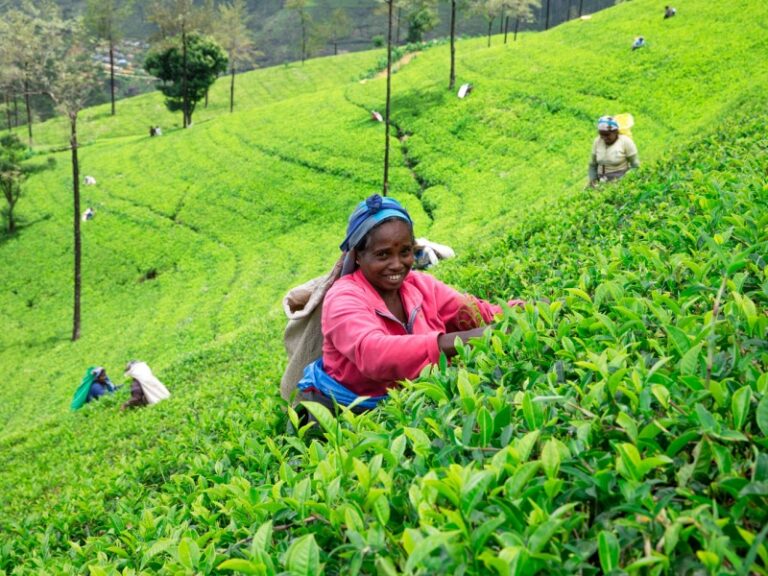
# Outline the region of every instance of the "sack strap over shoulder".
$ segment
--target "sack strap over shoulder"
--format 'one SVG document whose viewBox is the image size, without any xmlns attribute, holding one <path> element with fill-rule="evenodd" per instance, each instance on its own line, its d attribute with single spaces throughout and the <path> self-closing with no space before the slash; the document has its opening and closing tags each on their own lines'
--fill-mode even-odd
<svg viewBox="0 0 768 576">
<path fill-rule="evenodd" d="M 310 280 L 290 290 L 283 299 L 283 308 L 286 315 L 290 320 L 302 318 L 310 315 L 318 305 L 322 302 L 325 295 L 335 281 L 340 277 L 343 260 L 343 256 L 337 260 L 329 273 Z"/>
</svg>

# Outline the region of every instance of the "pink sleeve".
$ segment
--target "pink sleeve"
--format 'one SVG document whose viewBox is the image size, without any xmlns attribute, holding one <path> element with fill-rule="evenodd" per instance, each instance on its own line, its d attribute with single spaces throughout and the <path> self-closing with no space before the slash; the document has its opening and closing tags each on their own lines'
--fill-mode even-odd
<svg viewBox="0 0 768 576">
<path fill-rule="evenodd" d="M 426 365 L 439 361 L 438 331 L 413 335 L 390 335 L 382 326 L 373 308 L 361 297 L 345 290 L 327 295 L 323 313 L 323 334 L 338 352 L 352 362 L 363 375 L 373 380 L 396 380 L 416 377 Z"/>
</svg>

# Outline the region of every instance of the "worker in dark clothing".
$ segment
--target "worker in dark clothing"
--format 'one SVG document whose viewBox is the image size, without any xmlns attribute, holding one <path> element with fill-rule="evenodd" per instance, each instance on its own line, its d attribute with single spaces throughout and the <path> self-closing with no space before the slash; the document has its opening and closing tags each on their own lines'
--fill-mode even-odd
<svg viewBox="0 0 768 576">
<path fill-rule="evenodd" d="M 108 393 L 113 393 L 117 388 L 109 379 L 105 370 L 103 367 L 95 367 L 92 371 L 93 378 L 86 401 L 87 402 L 97 399 Z"/>
</svg>

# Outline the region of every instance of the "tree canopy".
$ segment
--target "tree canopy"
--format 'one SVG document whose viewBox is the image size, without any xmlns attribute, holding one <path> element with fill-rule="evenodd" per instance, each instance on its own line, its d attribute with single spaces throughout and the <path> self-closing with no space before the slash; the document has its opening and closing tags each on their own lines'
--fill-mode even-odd
<svg viewBox="0 0 768 576">
<path fill-rule="evenodd" d="M 168 46 L 160 50 L 150 52 L 145 61 L 145 70 L 161 80 L 157 87 L 166 97 L 166 106 L 171 111 L 182 111 L 186 127 L 190 124 L 196 104 L 204 97 L 206 92 L 220 74 L 226 71 L 228 62 L 227 56 L 222 49 L 212 38 L 193 33 L 184 35 Z"/>
<path fill-rule="evenodd" d="M 408 26 L 407 42 L 420 42 L 424 40 L 424 35 L 433 29 L 439 22 L 439 18 L 437 12 L 437 0 L 406 0 L 401 4 L 406 13 L 406 18 Z"/>
<path fill-rule="evenodd" d="M 248 27 L 251 16 L 248 11 L 245 0 L 233 0 L 232 3 L 223 4 L 218 6 L 218 19 L 214 26 L 214 35 L 217 40 L 226 50 L 229 62 L 231 76 L 230 89 L 230 113 L 234 108 L 234 90 L 235 74 L 239 65 L 247 65 L 252 64 L 254 57 L 260 53 L 254 48 L 251 32 Z"/>
<path fill-rule="evenodd" d="M 23 97 L 25 105 L 28 136 L 30 147 L 33 139 L 32 129 L 33 115 L 31 97 L 42 92 L 43 77 L 48 73 L 51 63 L 55 61 L 55 52 L 59 49 L 61 30 L 61 21 L 58 7 L 50 2 L 22 2 L 20 8 L 11 10 L 5 13 L 0 21 L 0 64 L 3 68 L 0 72 L 0 81 L 6 94 Z"/>
<path fill-rule="evenodd" d="M 0 188 L 6 201 L 6 207 L 3 211 L 6 216 L 8 233 L 12 234 L 15 230 L 15 222 L 13 214 L 13 210 L 22 193 L 21 184 L 25 176 L 22 166 L 22 161 L 28 157 L 29 153 L 28 149 L 18 138 L 15 134 L 10 133 L 0 137 Z"/>
<path fill-rule="evenodd" d="M 156 26 L 157 30 L 153 36 L 154 40 L 167 40 L 190 32 L 209 33 L 214 18 L 212 6 L 209 1 L 202 7 L 196 6 L 193 0 L 152 0 L 149 4 L 147 10 L 147 19 Z"/>
<path fill-rule="evenodd" d="M 111 113 L 115 116 L 115 60 L 114 55 L 115 45 L 121 38 L 123 34 L 123 23 L 132 10 L 133 0 L 88 0 L 85 15 L 85 25 L 89 33 L 96 39 L 107 43 L 109 52 Z"/>
</svg>

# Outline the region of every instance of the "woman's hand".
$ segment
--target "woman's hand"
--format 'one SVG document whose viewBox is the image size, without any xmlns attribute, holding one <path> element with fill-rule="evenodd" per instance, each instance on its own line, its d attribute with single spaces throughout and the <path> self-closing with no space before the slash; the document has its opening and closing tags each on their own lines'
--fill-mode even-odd
<svg viewBox="0 0 768 576">
<path fill-rule="evenodd" d="M 443 352 L 449 358 L 456 354 L 455 342 L 456 338 L 460 339 L 462 343 L 466 343 L 471 338 L 481 337 L 485 331 L 491 327 L 487 325 L 468 330 L 448 333 L 439 335 L 438 338 L 438 346 L 441 352 Z"/>
</svg>

